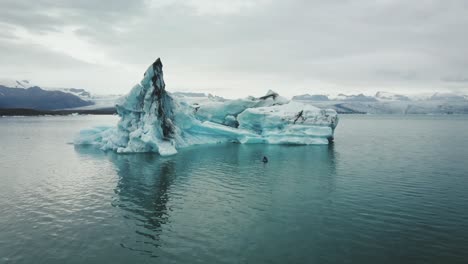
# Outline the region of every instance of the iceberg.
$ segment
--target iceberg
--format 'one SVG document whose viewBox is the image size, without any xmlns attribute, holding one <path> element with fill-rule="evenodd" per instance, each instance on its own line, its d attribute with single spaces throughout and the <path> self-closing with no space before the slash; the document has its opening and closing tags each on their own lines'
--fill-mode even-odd
<svg viewBox="0 0 468 264">
<path fill-rule="evenodd" d="M 165 88 L 161 61 L 159 57 L 146 71 L 141 82 L 133 87 L 130 92 L 117 103 L 116 108 L 120 119 L 116 127 L 98 127 L 81 131 L 73 142 L 78 145 L 94 145 L 105 151 L 110 150 L 120 153 L 149 152 L 154 152 L 164 156 L 176 154 L 178 149 L 194 145 L 230 142 L 239 143 L 293 144 L 327 144 L 333 141 L 334 131 L 338 123 L 338 117 L 335 110 L 323 110 L 307 104 L 291 101 L 270 90 L 265 96 L 259 98 L 251 97 L 234 100 L 224 100 L 211 96 L 207 99 L 202 98 L 198 102 L 193 100 L 184 100 L 180 97 L 172 96 Z"/>
</svg>

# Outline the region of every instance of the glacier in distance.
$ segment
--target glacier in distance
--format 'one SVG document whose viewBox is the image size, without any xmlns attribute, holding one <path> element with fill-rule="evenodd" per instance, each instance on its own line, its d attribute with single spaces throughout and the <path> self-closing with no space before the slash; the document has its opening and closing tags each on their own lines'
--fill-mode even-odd
<svg viewBox="0 0 468 264">
<path fill-rule="evenodd" d="M 194 145 L 231 142 L 236 143 L 295 144 L 328 144 L 333 141 L 334 131 L 338 123 L 338 117 L 336 111 L 331 109 L 323 110 L 311 105 L 289 100 L 272 91 L 259 98 L 251 97 L 233 100 L 222 100 L 216 97 L 211 97 L 207 100 L 186 100 L 182 97 L 172 96 L 165 88 L 161 61 L 159 57 L 146 71 L 140 83 L 134 86 L 128 94 L 117 103 L 116 108 L 120 119 L 116 127 L 99 127 L 81 131 L 73 142 L 78 145 L 94 145 L 105 151 L 110 150 L 120 153 L 154 152 L 164 156 L 176 154 L 177 149 Z"/>
</svg>

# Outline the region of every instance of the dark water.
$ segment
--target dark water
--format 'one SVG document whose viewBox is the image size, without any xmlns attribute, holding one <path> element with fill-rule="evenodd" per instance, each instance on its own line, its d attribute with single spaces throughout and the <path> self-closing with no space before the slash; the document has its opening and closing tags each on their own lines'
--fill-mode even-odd
<svg viewBox="0 0 468 264">
<path fill-rule="evenodd" d="M 468 263 L 468 116 L 390 116 L 342 116 L 336 135 L 336 143 L 331 146 L 218 145 L 184 149 L 177 156 L 163 158 L 153 155 L 118 155 L 70 145 L 74 134 L 82 128 L 115 123 L 115 117 L 88 117 L 0 118 L 0 263 Z M 264 154 L 271 161 L 265 165 L 260 161 Z"/>
</svg>

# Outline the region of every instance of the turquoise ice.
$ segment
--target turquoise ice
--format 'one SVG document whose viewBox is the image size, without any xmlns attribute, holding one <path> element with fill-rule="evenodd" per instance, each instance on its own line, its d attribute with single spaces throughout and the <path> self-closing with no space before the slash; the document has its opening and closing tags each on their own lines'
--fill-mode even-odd
<svg viewBox="0 0 468 264">
<path fill-rule="evenodd" d="M 251 97 L 234 100 L 220 100 L 214 97 L 197 102 L 184 100 L 173 96 L 165 90 L 161 60 L 158 58 L 146 71 L 143 78 L 116 106 L 120 120 L 116 127 L 97 127 L 92 129 L 81 131 L 75 140 L 75 144 L 93 144 L 104 150 L 111 150 L 120 153 L 147 152 L 155 152 L 161 155 L 172 155 L 177 153 L 177 149 L 194 145 L 230 142 L 239 143 L 294 144 L 327 144 L 333 140 L 333 134 L 338 122 L 338 117 L 335 110 L 322 110 L 308 104 L 290 101 L 270 90 L 265 96 L 259 98 Z"/>
</svg>

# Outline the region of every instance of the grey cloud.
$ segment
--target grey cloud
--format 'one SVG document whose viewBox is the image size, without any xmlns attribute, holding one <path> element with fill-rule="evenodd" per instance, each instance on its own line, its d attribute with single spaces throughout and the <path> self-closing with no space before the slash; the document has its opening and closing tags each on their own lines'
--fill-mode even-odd
<svg viewBox="0 0 468 264">
<path fill-rule="evenodd" d="M 9 41 L 0 41 L 0 57 L 2 58 L 0 66 L 3 74 L 6 71 L 11 72 L 11 69 L 24 69 L 31 68 L 39 70 L 44 69 L 62 69 L 65 67 L 69 67 L 71 71 L 79 68 L 84 68 L 92 66 L 92 65 L 63 54 L 45 49 L 43 46 L 33 45 L 26 43 L 20 43 L 11 40 Z M 8 77 L 7 75 L 2 77 Z"/>
<path fill-rule="evenodd" d="M 269 88 L 288 91 L 288 85 L 307 92 L 314 87 L 317 80 L 338 88 L 359 87 L 364 92 L 380 86 L 400 86 L 406 89 L 442 89 L 453 72 L 468 72 L 468 37 L 465 32 L 468 25 L 468 2 L 461 0 L 446 1 L 438 0 L 410 1 L 399 0 L 361 1 L 336 0 L 328 1 L 312 1 L 298 0 L 286 1 L 272 0 L 250 5 L 235 12 L 199 12 L 192 2 L 178 0 L 168 1 L 164 4 L 155 5 L 148 1 L 60 1 L 42 0 L 34 2 L 5 0 L 0 5 L 0 21 L 10 25 L 22 26 L 34 32 L 54 31 L 66 25 L 75 25 L 80 37 L 102 48 L 113 58 L 124 64 L 132 65 L 143 70 L 158 55 L 174 73 L 185 73 L 198 79 L 172 77 L 176 85 L 190 89 L 199 89 L 203 87 L 239 88 L 260 93 Z M 213 79 L 213 75 L 226 76 L 226 79 Z M 242 82 L 235 78 L 247 80 Z"/>
<path fill-rule="evenodd" d="M 0 22 L 20 26 L 33 31 L 37 30 L 43 32 L 54 31 L 64 26 L 73 25 L 87 27 L 93 27 L 96 25 L 108 25 L 114 22 L 124 20 L 133 14 L 141 11 L 144 7 L 144 0 L 128 1 L 124 0 L 108 1 L 100 1 L 82 0 L 78 1 L 68 0 L 59 1 L 47 0 L 38 0 L 34 1 L 28 0 L 3 0 L 0 4 Z"/>
</svg>

